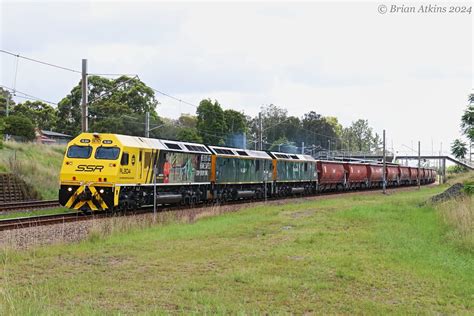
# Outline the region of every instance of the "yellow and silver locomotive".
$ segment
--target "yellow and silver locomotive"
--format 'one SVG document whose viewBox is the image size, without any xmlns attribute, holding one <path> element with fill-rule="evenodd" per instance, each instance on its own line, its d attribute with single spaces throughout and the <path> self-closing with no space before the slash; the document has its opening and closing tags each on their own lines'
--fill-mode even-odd
<svg viewBox="0 0 474 316">
<path fill-rule="evenodd" d="M 69 143 L 63 163 L 60 176 L 60 187 L 59 198 L 60 204 L 72 209 L 88 211 L 121 209 L 125 210 L 153 204 L 155 180 L 159 192 L 157 203 L 161 204 L 184 203 L 196 203 L 208 197 L 210 186 L 211 152 L 202 144 L 180 142 L 112 134 L 82 133 Z M 153 179 L 155 169 L 157 177 Z"/>
</svg>

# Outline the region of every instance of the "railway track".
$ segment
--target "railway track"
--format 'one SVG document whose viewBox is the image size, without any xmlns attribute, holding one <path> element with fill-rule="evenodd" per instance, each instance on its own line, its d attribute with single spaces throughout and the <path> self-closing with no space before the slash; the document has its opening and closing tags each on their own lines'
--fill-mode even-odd
<svg viewBox="0 0 474 316">
<path fill-rule="evenodd" d="M 46 200 L 42 201 L 30 201 L 12 202 L 1 204 L 0 205 L 0 213 L 9 212 L 7 211 L 26 210 L 37 209 L 53 207 L 59 207 L 59 201 L 57 200 Z"/>
<path fill-rule="evenodd" d="M 68 213 L 66 214 L 42 215 L 39 216 L 15 218 L 0 220 L 0 231 L 31 227 L 48 225 L 79 221 L 94 218 L 101 216 L 100 214 L 91 215 L 87 215 L 82 213 Z"/>
</svg>

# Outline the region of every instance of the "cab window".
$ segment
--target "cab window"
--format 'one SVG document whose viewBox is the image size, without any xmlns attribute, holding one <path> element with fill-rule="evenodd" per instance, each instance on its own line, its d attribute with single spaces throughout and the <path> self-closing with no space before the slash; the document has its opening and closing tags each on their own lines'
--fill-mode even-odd
<svg viewBox="0 0 474 316">
<path fill-rule="evenodd" d="M 81 158 L 85 159 L 90 157 L 92 152 L 92 147 L 90 146 L 84 146 L 72 145 L 74 146 L 70 146 L 67 152 L 67 157 L 70 158 Z"/>
<path fill-rule="evenodd" d="M 95 158 L 98 159 L 115 160 L 119 157 L 120 149 L 116 147 L 98 147 L 95 153 Z"/>
<path fill-rule="evenodd" d="M 121 165 L 128 165 L 129 161 L 129 154 L 126 152 L 124 152 L 121 159 Z"/>
</svg>

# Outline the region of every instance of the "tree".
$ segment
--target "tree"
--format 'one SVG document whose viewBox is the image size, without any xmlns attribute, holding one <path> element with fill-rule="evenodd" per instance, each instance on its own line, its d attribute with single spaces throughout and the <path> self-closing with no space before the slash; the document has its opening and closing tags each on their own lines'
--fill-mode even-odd
<svg viewBox="0 0 474 316">
<path fill-rule="evenodd" d="M 197 129 L 193 128 L 182 128 L 178 131 L 177 136 L 177 140 L 181 141 L 190 142 L 202 143 L 202 138 L 198 133 Z"/>
<path fill-rule="evenodd" d="M 452 143 L 451 148 L 451 153 L 458 159 L 463 159 L 467 153 L 468 151 L 467 144 L 461 140 L 459 139 L 457 139 Z"/>
<path fill-rule="evenodd" d="M 474 93 L 470 94 L 468 98 L 469 104 L 463 115 L 461 119 L 461 126 L 463 134 L 464 134 L 472 141 L 474 141 Z"/>
<path fill-rule="evenodd" d="M 269 151 L 275 151 L 291 153 L 296 153 L 296 149 L 297 149 L 294 142 L 289 142 L 287 138 L 285 137 L 281 137 L 273 142 L 269 149 Z"/>
<path fill-rule="evenodd" d="M 90 131 L 111 132 L 139 136 L 143 136 L 144 132 L 145 112 L 149 111 L 151 120 L 159 119 L 154 107 L 159 103 L 155 98 L 154 91 L 139 79 L 123 76 L 113 80 L 97 76 L 89 76 L 88 83 L 89 94 L 88 94 L 90 125 Z M 79 84 L 71 90 L 71 93 L 61 100 L 58 105 L 58 119 L 57 130 L 61 132 L 73 135 L 80 133 L 81 127 L 81 81 Z"/>
<path fill-rule="evenodd" d="M 35 136 L 34 126 L 30 119 L 24 117 L 12 115 L 5 118 L 5 128 L 4 132 L 7 134 L 21 137 L 28 141 L 34 140 Z"/>
<path fill-rule="evenodd" d="M 305 137 L 301 140 L 304 141 L 307 146 L 312 145 L 318 145 L 324 148 L 329 148 L 329 142 L 331 142 L 331 148 L 334 149 L 340 148 L 341 143 L 338 135 L 339 131 L 338 130 L 340 127 L 337 119 L 324 117 L 314 111 L 310 111 L 303 116 L 302 122 L 302 126 L 304 133 Z"/>
<path fill-rule="evenodd" d="M 9 110 L 10 110 L 15 106 L 15 102 L 13 101 L 11 93 L 7 90 L 0 87 L 0 117 L 5 116 L 6 116 L 6 110 L 7 100 L 9 105 Z"/>
<path fill-rule="evenodd" d="M 266 106 L 261 108 L 261 112 L 265 139 L 263 140 L 267 143 L 272 143 L 276 140 L 282 137 L 286 137 L 285 129 L 282 128 L 282 124 L 288 119 L 288 111 L 285 109 L 272 104 Z M 254 126 L 259 130 L 259 120 L 258 116 L 253 120 L 255 121 Z"/>
<path fill-rule="evenodd" d="M 49 105 L 40 101 L 26 101 L 15 106 L 12 110 L 12 115 L 22 116 L 30 119 L 37 128 L 44 130 L 52 130 L 56 127 L 57 113 L 56 109 Z"/>
<path fill-rule="evenodd" d="M 288 113 L 286 109 L 277 106 L 272 104 L 261 107 L 260 111 L 262 120 L 263 134 L 263 140 L 264 144 L 272 144 L 277 140 L 283 137 L 286 137 L 291 140 L 296 140 L 301 132 L 299 117 L 288 117 Z M 253 148 L 259 140 L 260 121 L 258 115 L 254 117 L 247 117 L 247 134 L 253 138 L 253 142 L 249 142 L 249 147 Z M 264 146 L 265 148 L 269 146 Z"/>
<path fill-rule="evenodd" d="M 226 131 L 227 131 L 229 135 L 246 133 L 247 131 L 247 123 L 245 115 L 243 113 L 230 109 L 228 109 L 224 111 L 224 116 Z"/>
<path fill-rule="evenodd" d="M 380 136 L 374 137 L 372 128 L 369 125 L 368 120 L 359 119 L 358 121 L 352 122 L 351 126 L 343 129 L 342 138 L 343 142 L 343 146 L 348 148 L 350 150 L 364 151 L 368 152 L 375 149 L 379 148 Z"/>
<path fill-rule="evenodd" d="M 230 109 L 224 111 L 224 117 L 226 126 L 225 130 L 227 134 L 225 139 L 225 143 L 227 146 L 236 147 L 242 148 L 246 146 L 246 140 L 248 127 L 247 126 L 247 118 L 243 113 Z"/>
<path fill-rule="evenodd" d="M 197 128 L 198 132 L 202 139 L 205 144 L 218 145 L 223 145 L 225 142 L 225 138 L 227 134 L 225 130 L 226 126 L 225 118 L 224 113 L 220 105 L 217 101 L 212 102 L 209 98 L 201 101 L 197 109 Z"/>
<path fill-rule="evenodd" d="M 149 125 L 152 127 L 158 127 L 150 132 L 150 136 L 156 138 L 174 140 L 178 140 L 178 134 L 181 128 L 177 122 L 177 121 L 169 118 L 161 117 Z"/>
<path fill-rule="evenodd" d="M 383 140 L 378 133 L 375 133 L 375 136 L 373 136 L 372 141 L 371 150 L 376 154 L 381 154 L 383 151 Z"/>
<path fill-rule="evenodd" d="M 337 136 L 339 139 L 342 135 L 343 126 L 341 125 L 336 117 L 328 116 L 329 117 L 324 117 L 324 118 L 329 125 L 332 126 L 334 132 Z"/>
<path fill-rule="evenodd" d="M 196 128 L 197 124 L 197 117 L 193 115 L 184 113 L 178 118 L 178 122 L 177 122 L 181 127 L 192 128 Z"/>
</svg>

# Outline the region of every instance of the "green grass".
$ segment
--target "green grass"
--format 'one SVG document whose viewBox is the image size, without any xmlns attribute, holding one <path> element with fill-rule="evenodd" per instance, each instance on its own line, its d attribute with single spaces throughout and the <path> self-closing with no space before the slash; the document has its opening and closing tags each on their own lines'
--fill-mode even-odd
<svg viewBox="0 0 474 316">
<path fill-rule="evenodd" d="M 450 228 L 443 224 L 436 210 L 422 203 L 430 196 L 441 191 L 440 186 L 385 196 L 375 194 L 309 201 L 300 200 L 287 204 L 252 207 L 238 212 L 200 219 L 192 224 L 176 223 L 102 237 L 96 235 L 79 244 L 50 246 L 27 251 L 2 250 L 0 257 L 3 268 L 0 273 L 0 314 L 91 314 L 220 313 L 245 313 L 249 314 L 280 313 L 382 314 L 386 313 L 467 314 L 474 312 L 474 256 L 472 251 L 459 249 L 446 235 Z"/>
<path fill-rule="evenodd" d="M 25 212 L 14 212 L 2 214 L 0 214 L 0 220 L 4 219 L 15 218 L 26 217 L 43 215 L 47 215 L 58 214 L 67 213 L 71 212 L 71 210 L 63 207 L 56 207 L 58 208 L 36 210 Z"/>
<path fill-rule="evenodd" d="M 0 172 L 13 172 L 20 176 L 22 179 L 39 193 L 42 199 L 57 199 L 59 183 L 59 174 L 65 148 L 65 146 L 59 145 L 45 145 L 34 143 L 5 142 L 3 147 L 0 151 Z"/>
</svg>

